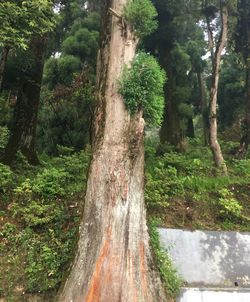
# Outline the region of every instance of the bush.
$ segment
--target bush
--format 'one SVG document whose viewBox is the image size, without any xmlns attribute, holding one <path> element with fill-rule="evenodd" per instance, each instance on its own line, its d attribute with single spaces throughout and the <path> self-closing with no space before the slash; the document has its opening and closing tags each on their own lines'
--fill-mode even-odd
<svg viewBox="0 0 250 302">
<path fill-rule="evenodd" d="M 0 125 L 0 149 L 4 149 L 7 143 L 9 135 L 9 129 L 8 131 L 7 127 L 1 127 Z"/>
<path fill-rule="evenodd" d="M 63 220 L 64 212 L 63 205 L 52 203 L 48 204 L 43 201 L 37 201 L 31 200 L 31 201 L 24 204 L 22 203 L 16 203 L 12 204 L 12 208 L 11 208 L 14 217 L 17 216 L 29 227 L 40 226 L 48 224 L 52 222 Z"/>
<path fill-rule="evenodd" d="M 13 181 L 14 176 L 13 173 L 8 166 L 4 165 L 0 163 L 0 193 L 2 192 L 4 193 L 11 185 Z"/>
<path fill-rule="evenodd" d="M 21 196 L 25 195 L 35 193 L 39 196 L 43 197 L 47 199 L 53 198 L 56 196 L 61 196 L 65 195 L 65 185 L 69 174 L 62 169 L 51 168 L 49 169 L 45 169 L 40 173 L 32 180 L 28 178 L 19 186 L 15 190 L 16 194 Z"/>
<path fill-rule="evenodd" d="M 218 198 L 220 209 L 220 214 L 221 214 L 226 217 L 230 217 L 228 216 L 235 217 L 240 217 L 243 208 L 241 204 L 234 198 L 234 194 L 227 189 L 221 189 L 219 192 L 220 196 L 219 200 Z"/>
<path fill-rule="evenodd" d="M 166 80 L 165 72 L 161 69 L 155 58 L 144 52 L 139 52 L 131 63 L 131 68 L 125 67 L 123 73 L 121 80 L 119 82 L 119 91 L 123 97 L 128 110 L 133 114 L 141 110 L 143 110 L 145 120 L 152 125 L 160 125 L 162 118 L 164 106 L 163 87 Z"/>
<path fill-rule="evenodd" d="M 145 190 L 145 198 L 148 208 L 164 208 L 169 206 L 169 199 L 175 196 L 182 197 L 184 194 L 182 178 L 178 178 L 177 171 L 174 167 L 163 168 L 165 167 L 156 167 L 152 173 L 147 173 L 147 178 Z"/>
</svg>

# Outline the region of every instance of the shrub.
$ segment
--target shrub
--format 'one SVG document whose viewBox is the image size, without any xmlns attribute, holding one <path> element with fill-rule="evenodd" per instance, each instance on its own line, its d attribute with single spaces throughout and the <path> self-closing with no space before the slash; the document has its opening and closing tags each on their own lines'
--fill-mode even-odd
<svg viewBox="0 0 250 302">
<path fill-rule="evenodd" d="M 0 149 L 4 149 L 7 143 L 9 135 L 9 129 L 8 131 L 7 127 L 1 127 L 0 125 Z"/>
<path fill-rule="evenodd" d="M 184 194 L 182 179 L 177 176 L 177 171 L 174 167 L 162 168 L 156 167 L 152 174 L 147 173 L 147 180 L 145 190 L 145 199 L 148 207 L 150 208 L 161 207 L 159 208 L 169 207 L 169 198 L 176 196 L 183 196 Z"/>
<path fill-rule="evenodd" d="M 218 198 L 220 209 L 220 214 L 227 217 L 230 216 L 236 217 L 240 217 L 243 208 L 241 204 L 234 198 L 234 194 L 227 189 L 221 189 L 219 192 L 220 196 L 219 200 Z"/>
<path fill-rule="evenodd" d="M 38 174 L 34 181 L 33 182 L 33 190 L 34 192 L 39 194 L 44 197 L 48 198 L 50 197 L 61 196 L 65 195 L 65 182 L 66 184 L 68 177 L 69 179 L 69 173 L 62 169 L 50 168 L 48 169 L 44 169 L 42 173 Z"/>
<path fill-rule="evenodd" d="M 50 168 L 46 168 L 40 173 L 38 173 L 36 177 L 32 180 L 28 178 L 15 189 L 16 194 L 23 196 L 29 194 L 35 193 L 41 197 L 48 199 L 53 198 L 56 196 L 61 196 L 65 195 L 65 186 L 69 177 L 69 173 L 62 169 Z"/>
<path fill-rule="evenodd" d="M 145 38 L 143 37 L 150 35 L 157 28 L 158 24 L 158 23 L 155 19 L 158 15 L 156 10 L 151 1 L 149 0 L 131 0 L 124 10 L 124 16 L 126 21 L 130 23 L 133 27 L 137 36 L 140 38 Z"/>
<path fill-rule="evenodd" d="M 18 215 L 20 219 L 25 222 L 26 225 L 30 227 L 37 226 L 45 225 L 50 223 L 51 222 L 61 220 L 63 219 L 63 205 L 52 203 L 48 204 L 43 201 L 38 201 L 30 200 L 32 201 L 25 203 L 27 204 L 19 203 L 14 203 L 11 208 L 14 217 Z"/>
<path fill-rule="evenodd" d="M 166 80 L 165 72 L 161 69 L 155 58 L 144 52 L 139 52 L 133 60 L 130 69 L 126 66 L 124 69 L 122 77 L 119 83 L 119 91 L 123 97 L 128 110 L 133 114 L 141 110 L 143 110 L 145 120 L 152 125 L 160 125 L 162 118 L 164 106 L 163 87 Z"/>
<path fill-rule="evenodd" d="M 0 193 L 3 192 L 5 192 L 11 185 L 13 181 L 13 173 L 8 166 L 4 165 L 0 163 Z"/>
</svg>

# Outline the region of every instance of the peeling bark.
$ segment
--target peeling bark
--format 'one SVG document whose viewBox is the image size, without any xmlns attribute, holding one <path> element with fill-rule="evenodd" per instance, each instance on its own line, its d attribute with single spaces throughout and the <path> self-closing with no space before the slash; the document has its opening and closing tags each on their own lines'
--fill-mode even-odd
<svg viewBox="0 0 250 302">
<path fill-rule="evenodd" d="M 129 26 L 125 36 L 121 25 L 120 20 L 112 14 L 108 13 L 110 7 L 120 14 L 128 0 L 109 0 L 104 2 L 104 11 L 101 40 L 98 62 L 97 107 L 94 126 L 93 156 L 89 173 L 83 218 L 79 230 L 80 234 L 77 252 L 69 277 L 57 297 L 57 301 L 64 302 L 134 302 L 161 302 L 166 301 L 163 288 L 157 272 L 154 268 L 149 246 L 144 199 L 144 150 L 143 146 L 144 130 L 144 122 L 141 112 L 132 118 L 126 109 L 122 98 L 118 91 L 118 80 L 125 64 L 129 64 L 135 55 L 137 42 Z"/>
<path fill-rule="evenodd" d="M 215 52 L 213 46 L 214 45 L 212 32 L 211 30 L 209 21 L 207 20 L 208 35 L 212 60 L 213 67 L 211 88 L 210 97 L 210 110 L 209 114 L 210 132 L 210 146 L 213 154 L 214 160 L 216 167 L 221 168 L 224 174 L 227 174 L 227 168 L 223 156 L 220 145 L 218 141 L 217 108 L 217 100 L 219 79 L 221 58 L 222 52 L 225 47 L 227 39 L 228 27 L 228 10 L 226 5 L 221 1 L 221 6 L 220 10 L 221 18 L 221 28 L 219 40 L 218 40 Z"/>
</svg>

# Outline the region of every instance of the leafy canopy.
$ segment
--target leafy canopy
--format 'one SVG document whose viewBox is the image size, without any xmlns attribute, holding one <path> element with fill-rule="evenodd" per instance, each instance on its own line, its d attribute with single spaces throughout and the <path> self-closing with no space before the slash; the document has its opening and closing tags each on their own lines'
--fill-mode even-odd
<svg viewBox="0 0 250 302">
<path fill-rule="evenodd" d="M 119 91 L 123 97 L 129 111 L 133 114 L 143 109 L 145 121 L 152 125 L 160 125 L 162 117 L 164 106 L 163 87 L 166 80 L 165 72 L 161 69 L 158 63 L 154 57 L 144 52 L 139 52 L 132 62 L 131 68 L 125 67 L 123 73 L 121 80 L 119 82 Z"/>
<path fill-rule="evenodd" d="M 52 2 L 49 0 L 34 0 L 24 1 L 11 0 L 7 1 L 0 2 L 0 46 L 7 46 L 11 48 L 16 48 L 27 49 L 29 41 L 32 35 L 36 34 L 40 35 L 45 33 L 49 31 L 53 28 L 54 24 L 52 6 Z"/>
<path fill-rule="evenodd" d="M 156 20 L 155 19 L 158 15 L 156 10 L 150 0 L 133 0 L 128 3 L 124 10 L 124 16 L 127 21 L 132 25 L 138 38 L 142 38 L 151 34 L 157 28 L 158 24 Z"/>
</svg>

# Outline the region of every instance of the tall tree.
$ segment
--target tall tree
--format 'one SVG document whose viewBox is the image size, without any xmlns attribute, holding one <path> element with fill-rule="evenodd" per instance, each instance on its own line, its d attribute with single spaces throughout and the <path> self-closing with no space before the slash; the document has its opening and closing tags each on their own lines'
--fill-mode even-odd
<svg viewBox="0 0 250 302">
<path fill-rule="evenodd" d="M 218 9 L 212 5 L 208 6 L 208 1 L 205 1 L 205 7 L 203 11 L 205 15 L 206 19 L 206 24 L 207 30 L 212 63 L 212 74 L 210 96 L 209 108 L 210 140 L 210 145 L 213 155 L 215 164 L 217 168 L 222 168 L 224 174 L 227 174 L 227 169 L 218 139 L 217 111 L 217 101 L 220 72 L 221 57 L 226 45 L 228 32 L 228 9 L 227 4 L 224 0 L 220 0 Z M 220 29 L 219 36 L 217 40 L 215 38 L 215 33 L 213 29 L 212 21 L 215 19 L 217 11 L 219 11 L 220 25 Z"/>
<path fill-rule="evenodd" d="M 12 50 L 16 51 L 18 49 L 26 49 L 30 43 L 30 41 L 34 35 L 42 35 L 49 31 L 53 28 L 53 23 L 52 2 L 49 0 L 43 0 L 21 1 L 9 0 L 0 2 L 0 22 L 1 26 L 0 31 L 0 48 L 2 46 L 0 64 L 0 91 L 2 88 L 2 84 L 4 72 L 9 52 Z"/>
<path fill-rule="evenodd" d="M 243 129 L 244 127 L 244 132 L 241 139 L 240 146 L 238 152 L 238 156 L 242 158 L 246 157 L 247 152 L 250 142 L 250 2 L 246 0 L 237 0 L 238 16 L 238 20 L 236 36 L 236 50 L 241 53 L 244 59 L 245 67 L 246 78 L 245 83 L 245 119 Z"/>
<path fill-rule="evenodd" d="M 42 79 L 47 37 L 36 36 L 32 39 L 30 48 L 29 49 L 29 63 L 22 75 L 22 79 L 20 80 L 16 104 L 14 110 L 14 118 L 13 125 L 11 132 L 3 157 L 1 161 L 6 164 L 11 164 L 14 159 L 17 152 L 20 149 L 30 164 L 37 165 L 39 162 L 35 149 L 35 143 L 37 120 L 40 98 L 41 83 Z"/>
<path fill-rule="evenodd" d="M 125 64 L 129 64 L 135 55 L 138 41 L 130 24 L 121 17 L 124 11 L 124 7 L 129 3 L 149 6 L 151 1 L 105 0 L 104 4 L 102 29 L 100 50 L 98 60 L 98 78 L 97 91 L 98 101 L 94 126 L 95 132 L 93 144 L 93 156 L 89 172 L 83 219 L 80 228 L 80 237 L 75 261 L 70 274 L 58 298 L 59 302 L 80 301 L 121 301 L 125 302 L 136 301 L 166 301 L 161 283 L 152 265 L 152 257 L 150 251 L 147 232 L 143 192 L 144 156 L 143 144 L 144 128 L 144 123 L 141 110 L 137 111 L 134 115 L 130 115 L 124 104 L 124 100 L 119 91 L 118 83 Z M 142 9 L 136 10 L 136 14 L 141 13 Z M 134 22 L 140 21 L 139 17 Z"/>
<path fill-rule="evenodd" d="M 190 59 L 186 49 L 186 45 L 189 41 L 203 38 L 203 34 L 197 24 L 196 10 L 198 5 L 197 1 L 187 1 L 181 0 L 175 1 L 153 0 L 158 12 L 159 27 L 156 32 L 151 35 L 145 42 L 146 48 L 157 56 L 162 67 L 167 72 L 168 78 L 165 88 L 165 109 L 163 121 L 160 131 L 160 137 L 161 143 L 170 143 L 178 149 L 183 149 L 185 145 L 185 138 L 183 126 L 183 119 L 186 119 L 186 116 L 182 116 L 183 110 L 179 110 L 183 103 L 190 103 L 191 93 L 192 91 L 188 75 L 191 69 Z M 193 122 L 190 118 L 188 122 Z"/>
<path fill-rule="evenodd" d="M 198 41 L 194 41 L 194 40 L 188 42 L 187 45 L 187 53 L 189 54 L 192 66 L 192 72 L 196 73 L 198 88 L 198 106 L 201 112 L 202 116 L 203 128 L 204 144 L 206 147 L 209 143 L 209 123 L 207 113 L 208 107 L 207 109 L 207 104 L 206 89 L 204 77 L 203 73 L 205 65 L 205 63 L 201 57 L 205 54 L 205 50 L 204 39 L 199 39 Z"/>
</svg>

